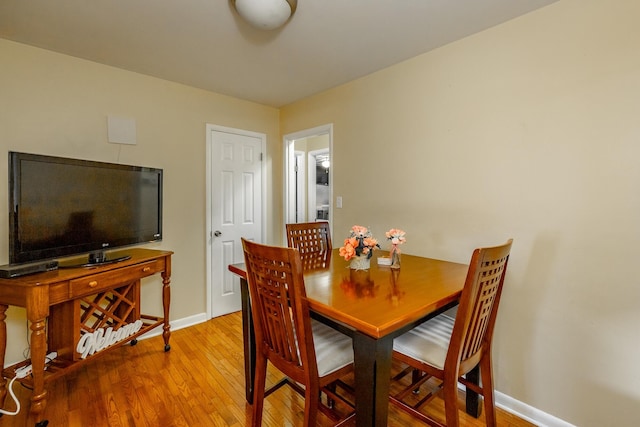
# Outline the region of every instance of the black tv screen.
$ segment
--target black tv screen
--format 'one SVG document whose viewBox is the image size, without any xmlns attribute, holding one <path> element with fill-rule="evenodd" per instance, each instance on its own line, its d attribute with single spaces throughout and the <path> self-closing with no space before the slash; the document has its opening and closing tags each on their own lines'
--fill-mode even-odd
<svg viewBox="0 0 640 427">
<path fill-rule="evenodd" d="M 11 264 L 30 262 L 88 253 L 90 262 L 106 260 L 103 251 L 162 239 L 162 169 L 13 152 L 9 152 L 9 255 Z"/>
</svg>

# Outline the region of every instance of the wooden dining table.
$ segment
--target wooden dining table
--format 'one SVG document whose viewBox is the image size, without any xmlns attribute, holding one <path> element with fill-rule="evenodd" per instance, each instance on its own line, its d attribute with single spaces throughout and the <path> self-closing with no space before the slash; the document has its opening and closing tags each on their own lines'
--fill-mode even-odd
<svg viewBox="0 0 640 427">
<path fill-rule="evenodd" d="M 377 256 L 387 255 L 380 250 L 374 253 L 369 270 L 352 270 L 336 249 L 328 253 L 303 256 L 305 288 L 311 311 L 313 316 L 351 336 L 353 340 L 356 419 L 356 426 L 387 426 L 393 343 L 394 338 L 436 315 L 457 305 L 466 277 L 468 266 L 464 264 L 403 254 L 400 269 L 392 269 L 388 266 L 378 265 Z M 229 270 L 240 277 L 242 302 L 243 333 L 245 358 L 246 399 L 251 404 L 253 400 L 253 382 L 256 352 L 245 267 L 243 263 L 228 265 Z M 467 389 L 467 413 L 477 417 L 479 412 L 477 394 Z M 471 381 L 478 382 L 478 369 L 466 377 Z"/>
</svg>

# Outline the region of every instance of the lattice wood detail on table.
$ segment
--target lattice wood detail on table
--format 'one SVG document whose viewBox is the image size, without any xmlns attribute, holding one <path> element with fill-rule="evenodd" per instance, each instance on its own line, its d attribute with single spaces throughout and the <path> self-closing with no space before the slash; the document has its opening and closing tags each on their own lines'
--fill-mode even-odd
<svg viewBox="0 0 640 427">
<path fill-rule="evenodd" d="M 141 320 L 145 323 L 145 328 L 150 325 L 144 318 L 149 317 L 141 314 L 140 305 L 140 280 L 127 283 L 120 287 L 85 296 L 74 301 L 73 314 L 72 316 L 74 320 L 73 343 L 74 348 L 72 352 L 73 360 L 78 360 L 82 358 L 81 354 L 77 352 L 75 346 L 84 334 L 93 333 L 99 329 L 111 328 L 115 331 L 128 324 Z M 158 318 L 152 318 L 157 322 Z M 99 350 L 97 354 L 103 350 Z"/>
<path fill-rule="evenodd" d="M 103 292 L 85 297 L 78 300 L 80 307 L 80 326 L 81 331 L 92 333 L 98 329 L 111 327 L 115 330 L 126 324 L 134 322 L 140 318 L 139 299 L 139 287 L 135 281 L 125 286 L 120 288 Z"/>
</svg>

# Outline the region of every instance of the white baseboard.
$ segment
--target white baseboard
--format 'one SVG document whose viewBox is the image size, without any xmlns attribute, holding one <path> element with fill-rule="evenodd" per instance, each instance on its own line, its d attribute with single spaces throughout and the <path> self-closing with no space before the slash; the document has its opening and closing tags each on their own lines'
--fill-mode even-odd
<svg viewBox="0 0 640 427">
<path fill-rule="evenodd" d="M 208 321 L 206 313 L 200 313 L 188 317 L 170 321 L 171 331 L 173 331 L 181 329 L 201 323 Z M 140 340 L 157 336 L 162 334 L 162 328 L 158 327 L 139 337 Z"/>
<path fill-rule="evenodd" d="M 496 406 L 507 412 L 511 413 L 519 417 L 540 427 L 576 427 L 571 424 L 517 400 L 505 394 L 495 391 L 495 396 Z"/>
</svg>

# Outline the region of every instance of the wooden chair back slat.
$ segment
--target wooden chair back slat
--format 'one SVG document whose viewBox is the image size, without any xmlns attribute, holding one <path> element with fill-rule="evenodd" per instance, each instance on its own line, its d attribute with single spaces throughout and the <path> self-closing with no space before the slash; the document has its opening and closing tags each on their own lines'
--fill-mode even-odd
<svg viewBox="0 0 640 427">
<path fill-rule="evenodd" d="M 305 401 L 304 427 L 315 427 L 318 410 L 334 419 L 344 421 L 354 416 L 353 404 L 335 392 L 338 379 L 353 371 L 352 341 L 348 336 L 312 320 L 304 286 L 303 265 L 298 249 L 263 245 L 242 239 L 256 343 L 256 358 L 254 374 L 254 399 L 252 407 L 252 427 L 258 427 L 262 424 L 263 398 L 284 384 L 289 384 L 296 391 L 304 395 Z M 265 391 L 268 361 L 287 377 Z M 341 416 L 335 412 L 333 406 L 336 400 L 345 403 L 350 410 Z M 315 343 L 323 350 L 318 361 L 315 349 Z M 327 396 L 327 404 L 321 404 L 321 392 Z M 317 369 L 320 364 L 322 372 Z"/>
<path fill-rule="evenodd" d="M 511 245 L 511 240 L 506 244 L 498 247 L 476 249 L 472 256 L 469 269 L 454 326 L 449 352 L 453 353 L 449 357 L 459 360 L 461 371 L 466 371 L 477 364 L 484 351 L 490 351 L 489 347 L 491 343 L 499 299 L 504 281 Z"/>
<path fill-rule="evenodd" d="M 330 252 L 332 248 L 331 238 L 329 228 L 329 223 L 324 220 L 319 222 L 296 223 L 286 224 L 287 238 L 287 243 L 289 247 L 298 249 L 302 255 L 309 253 L 313 253 Z"/>
<path fill-rule="evenodd" d="M 303 299 L 306 300 L 300 257 L 296 255 L 297 250 L 289 248 L 275 248 L 244 241 L 245 249 L 245 261 L 247 265 L 248 282 L 250 289 L 255 328 L 256 342 L 268 351 L 270 360 L 280 369 L 300 382 L 305 375 L 303 364 L 307 364 L 310 369 L 316 369 L 309 314 Z"/>
<path fill-rule="evenodd" d="M 473 253 L 455 319 L 443 314 L 416 327 L 416 331 L 411 331 L 398 338 L 398 346 L 394 346 L 394 357 L 417 370 L 414 374 L 412 382 L 402 392 L 389 396 L 392 403 L 430 425 L 457 427 L 459 423 L 457 403 L 458 399 L 458 382 L 465 384 L 469 389 L 482 393 L 485 409 L 485 420 L 488 427 L 495 427 L 496 423 L 491 355 L 491 344 L 496 317 L 503 286 L 512 243 L 512 238 L 503 245 L 476 249 Z M 421 381 L 434 376 L 441 381 L 442 393 L 445 403 L 446 425 L 418 410 L 434 394 L 430 393 L 424 398 L 412 403 L 404 399 L 409 393 L 414 394 L 420 389 Z M 444 362 L 438 358 L 416 358 L 415 354 L 421 354 L 426 346 L 438 346 L 438 341 L 430 339 L 433 329 L 450 331 L 450 338 Z M 481 386 L 462 377 L 469 373 L 476 367 L 480 368 Z M 426 372 L 426 376 L 417 375 L 419 371 Z M 410 340 L 404 337 L 412 336 Z"/>
</svg>

